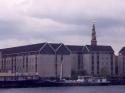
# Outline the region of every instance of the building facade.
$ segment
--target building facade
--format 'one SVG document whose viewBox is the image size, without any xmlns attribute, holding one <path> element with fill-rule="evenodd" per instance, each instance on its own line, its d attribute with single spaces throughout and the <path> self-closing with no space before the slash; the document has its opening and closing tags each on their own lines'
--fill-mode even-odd
<svg viewBox="0 0 125 93">
<path fill-rule="evenodd" d="M 71 72 L 70 57 L 67 56 L 71 53 L 65 48 L 64 49 L 64 45 L 58 46 L 57 48 L 59 49 L 55 50 L 54 49 L 51 44 L 47 43 L 39 43 L 41 44 L 36 44 L 24 46 L 10 48 L 2 49 L 0 51 L 0 72 L 8 73 L 9 72 L 17 74 L 26 75 L 33 75 L 37 74 L 38 75 L 42 78 L 57 78 L 57 74 L 56 73 L 57 71 L 60 76 L 60 64 L 62 61 L 63 65 L 63 77 L 70 78 L 71 76 Z M 61 58 L 60 58 L 60 54 L 61 56 Z M 61 61 L 60 63 L 60 59 L 61 59 Z M 60 53 L 61 51 L 61 54 Z M 56 65 L 57 64 L 59 65 Z M 57 68 L 59 69 L 56 69 Z"/>
<path fill-rule="evenodd" d="M 95 26 L 93 23 L 92 32 L 92 36 L 91 45 L 86 45 L 83 50 L 83 55 L 84 65 L 84 69 L 87 73 L 88 75 L 97 76 L 111 76 L 115 75 L 115 58 L 114 51 L 111 46 L 97 45 L 96 35 Z"/>
<path fill-rule="evenodd" d="M 122 48 L 120 52 L 118 57 L 115 56 L 114 51 L 111 46 L 99 45 L 97 44 L 96 35 L 95 26 L 93 23 L 92 30 L 92 34 L 91 45 L 80 46 L 74 45 L 65 45 L 61 43 L 42 43 L 29 45 L 17 47 L 8 48 L 4 49 L 0 49 L 0 72 L 3 73 L 12 73 L 16 75 L 39 75 L 41 79 L 42 78 L 66 78 L 77 77 L 80 75 L 100 76 L 110 77 L 115 76 L 116 76 L 116 71 L 119 76 L 124 76 L 125 68 L 124 64 L 125 58 L 125 48 Z M 118 68 L 118 72 L 117 70 Z"/>
<path fill-rule="evenodd" d="M 125 77 L 125 47 L 124 47 L 119 51 L 118 60 L 118 71 L 119 77 Z"/>
<path fill-rule="evenodd" d="M 98 46 L 86 45 L 84 48 L 84 52 L 83 56 L 84 62 L 84 68 L 86 71 L 88 75 L 99 76 L 114 76 L 115 74 L 115 57 L 113 49 L 112 50 L 111 46 Z"/>
<path fill-rule="evenodd" d="M 84 75 L 84 68 L 83 70 L 84 66 L 83 53 L 82 51 L 83 47 L 84 46 L 70 45 L 65 45 L 69 48 L 71 52 L 70 56 L 71 54 L 71 61 L 72 65 L 71 63 L 72 71 L 72 77 L 75 78 L 76 78 L 80 75 Z"/>
<path fill-rule="evenodd" d="M 71 54 L 70 56 L 71 52 L 67 47 L 68 46 L 63 45 L 65 44 L 59 43 L 61 44 L 51 44 L 51 45 L 55 51 L 56 62 L 55 66 L 56 64 L 55 68 L 56 66 L 56 77 L 59 78 L 71 78 Z"/>
</svg>

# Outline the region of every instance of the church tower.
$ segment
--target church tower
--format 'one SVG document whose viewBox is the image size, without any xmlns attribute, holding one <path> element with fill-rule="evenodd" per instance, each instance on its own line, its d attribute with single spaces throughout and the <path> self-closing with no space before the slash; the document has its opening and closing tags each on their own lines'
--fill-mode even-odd
<svg viewBox="0 0 125 93">
<path fill-rule="evenodd" d="M 95 45 L 96 46 L 97 45 L 96 34 L 95 28 L 95 24 L 93 24 L 92 29 L 92 36 L 91 45 Z"/>
</svg>

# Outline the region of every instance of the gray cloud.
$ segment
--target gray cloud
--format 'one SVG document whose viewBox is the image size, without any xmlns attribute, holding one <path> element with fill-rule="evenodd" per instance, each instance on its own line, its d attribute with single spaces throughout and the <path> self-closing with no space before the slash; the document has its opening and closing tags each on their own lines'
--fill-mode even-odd
<svg viewBox="0 0 125 93">
<path fill-rule="evenodd" d="M 96 26 L 98 42 L 100 44 L 109 45 L 113 45 L 113 48 L 118 52 L 119 49 L 124 46 L 124 42 L 125 40 L 124 36 L 125 32 L 125 17 L 124 19 L 125 12 L 124 8 L 125 8 L 124 4 L 125 2 L 124 0 L 112 0 L 100 0 L 102 1 L 96 0 L 64 0 L 51 0 L 53 1 L 47 0 L 11 0 L 10 4 L 5 2 L 9 2 L 9 0 L 0 0 L 0 39 L 1 39 L 0 43 L 0 47 L 8 47 L 13 45 L 30 44 L 28 43 L 46 42 L 44 41 L 51 42 L 62 42 L 68 44 L 80 44 L 82 45 L 89 44 L 91 37 L 92 22 L 96 20 Z"/>
</svg>

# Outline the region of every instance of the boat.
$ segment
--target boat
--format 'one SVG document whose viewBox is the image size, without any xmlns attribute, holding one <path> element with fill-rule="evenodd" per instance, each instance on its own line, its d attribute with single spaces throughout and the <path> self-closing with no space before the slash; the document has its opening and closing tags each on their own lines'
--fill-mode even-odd
<svg viewBox="0 0 125 93">
<path fill-rule="evenodd" d="M 46 80 L 45 83 L 46 81 L 46 86 L 52 87 L 50 86 L 54 87 L 53 86 L 59 87 L 64 86 L 104 86 L 111 85 L 110 80 L 109 82 L 106 78 L 102 77 L 95 77 L 87 76 L 83 76 L 81 77 L 80 77 L 76 80 L 68 80 L 64 79 L 58 80 Z"/>
<path fill-rule="evenodd" d="M 79 85 L 83 86 L 81 85 L 92 86 L 99 86 L 110 85 L 112 83 L 109 81 L 104 77 L 99 77 L 85 76 L 79 76 L 77 80 L 78 83 L 79 81 Z"/>
<path fill-rule="evenodd" d="M 106 85 L 105 86 L 110 84 L 111 83 L 104 80 L 100 81 L 99 80 L 97 81 L 90 81 L 92 80 L 84 81 L 79 79 L 77 80 L 49 80 L 35 79 L 27 79 L 25 80 L 12 80 L 0 81 L 0 88 L 21 88 L 36 87 L 57 87 L 72 86 L 102 86 Z"/>
</svg>

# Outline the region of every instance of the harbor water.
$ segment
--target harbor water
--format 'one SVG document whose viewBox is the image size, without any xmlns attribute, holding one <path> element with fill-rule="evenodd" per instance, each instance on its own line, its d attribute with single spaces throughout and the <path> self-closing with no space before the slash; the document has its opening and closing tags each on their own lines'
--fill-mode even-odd
<svg viewBox="0 0 125 93">
<path fill-rule="evenodd" d="M 46 87 L 32 88 L 19 88 L 5 89 L 0 89 L 0 93 L 125 93 L 125 86 L 123 85 L 119 85 L 121 86 L 89 86 L 75 87 Z"/>
</svg>

